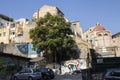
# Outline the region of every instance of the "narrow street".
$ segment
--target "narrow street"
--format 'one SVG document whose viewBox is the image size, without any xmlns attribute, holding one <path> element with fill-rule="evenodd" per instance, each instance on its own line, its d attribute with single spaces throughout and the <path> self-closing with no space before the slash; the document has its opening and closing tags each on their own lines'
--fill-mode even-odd
<svg viewBox="0 0 120 80">
<path fill-rule="evenodd" d="M 81 74 L 76 74 L 78 75 L 56 75 L 56 77 L 52 80 L 82 80 L 82 78 Z"/>
</svg>

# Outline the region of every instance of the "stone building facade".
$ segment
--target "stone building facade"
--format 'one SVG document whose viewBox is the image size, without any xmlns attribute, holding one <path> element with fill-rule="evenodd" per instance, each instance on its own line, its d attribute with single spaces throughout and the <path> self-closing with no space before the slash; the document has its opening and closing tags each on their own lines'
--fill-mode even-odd
<svg viewBox="0 0 120 80">
<path fill-rule="evenodd" d="M 98 53 L 102 56 L 107 57 L 112 56 L 116 56 L 115 49 L 114 45 L 113 47 L 113 43 L 112 36 L 110 30 L 108 30 L 101 26 L 102 25 L 98 22 L 97 21 L 96 25 L 90 28 L 85 32 L 84 33 L 84 37 L 85 41 L 86 41 L 91 44 L 92 48 L 95 49 L 97 53 Z"/>
<path fill-rule="evenodd" d="M 15 41 L 17 43 L 31 43 L 32 40 L 30 39 L 29 34 L 30 29 L 35 28 L 36 24 L 36 22 L 32 21 L 28 20 L 30 21 L 25 22 L 23 26 L 22 25 L 22 30 L 20 34 L 16 36 Z"/>
<path fill-rule="evenodd" d="M 16 37 L 21 36 L 23 36 L 23 29 L 27 20 L 28 19 L 20 19 L 12 22 L 8 21 L 7 21 L 3 23 L 4 24 L 0 26 L 0 43 L 2 43 L 2 42 L 6 44 L 14 43 L 18 43 L 16 41 Z"/>
<path fill-rule="evenodd" d="M 64 17 L 64 13 L 63 15 L 62 11 L 58 10 L 60 9 L 54 6 L 45 5 L 43 6 L 35 12 L 34 13 L 32 17 L 33 20 L 35 21 L 42 17 L 44 17 L 46 14 L 47 13 L 49 12 L 51 15 L 55 15 L 60 17 Z"/>
<path fill-rule="evenodd" d="M 83 58 L 86 59 L 87 55 L 88 51 L 89 53 L 89 48 L 91 48 L 91 46 L 88 42 L 87 43 L 84 39 L 82 28 L 80 25 L 80 22 L 76 21 L 75 22 L 71 22 L 71 28 L 74 33 L 73 38 L 75 41 L 78 48 L 80 52 L 79 51 L 80 55 L 79 58 Z"/>
<path fill-rule="evenodd" d="M 116 52 L 116 56 L 120 56 L 120 32 L 117 33 L 113 35 L 112 34 L 113 44 L 114 48 L 115 46 L 115 52 L 116 50 L 115 54 Z"/>
<path fill-rule="evenodd" d="M 2 17 L 5 15 L 1 15 L 0 18 L 0 43 L 3 42 L 5 43 L 9 43 L 9 37 L 10 39 L 9 31 L 9 27 L 8 27 L 10 22 L 11 24 L 12 22 L 7 20 Z"/>
</svg>

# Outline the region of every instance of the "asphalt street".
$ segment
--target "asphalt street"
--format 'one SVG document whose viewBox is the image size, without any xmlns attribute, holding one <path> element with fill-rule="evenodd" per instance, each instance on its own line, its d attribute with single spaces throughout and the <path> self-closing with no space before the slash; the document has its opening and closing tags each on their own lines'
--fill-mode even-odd
<svg viewBox="0 0 120 80">
<path fill-rule="evenodd" d="M 77 74 L 75 75 L 56 75 L 54 79 L 52 80 L 82 80 L 82 78 L 81 74 Z"/>
</svg>

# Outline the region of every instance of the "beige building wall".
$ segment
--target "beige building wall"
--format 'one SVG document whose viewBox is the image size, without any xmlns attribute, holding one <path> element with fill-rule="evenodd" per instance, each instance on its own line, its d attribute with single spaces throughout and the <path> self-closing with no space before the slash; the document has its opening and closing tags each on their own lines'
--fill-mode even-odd
<svg viewBox="0 0 120 80">
<path fill-rule="evenodd" d="M 10 40 L 10 29 L 9 26 L 10 28 L 10 23 L 12 23 L 12 22 L 4 20 L 5 19 L 0 18 L 0 43 L 2 43 L 2 42 L 6 44 L 9 44 Z"/>
<path fill-rule="evenodd" d="M 10 23 L 10 28 L 9 26 L 10 34 L 9 32 L 10 38 L 10 43 L 15 43 L 15 39 L 16 35 L 15 36 L 16 32 L 15 34 L 16 28 L 15 23 Z M 13 25 L 12 26 L 12 24 L 13 24 Z"/>
<path fill-rule="evenodd" d="M 29 30 L 31 27 L 32 25 L 34 28 L 35 24 L 33 25 L 26 22 L 28 22 L 28 20 L 23 18 L 22 18 L 20 19 L 19 19 L 13 22 L 8 22 L 8 21 L 3 24 L 5 25 L 1 26 L 0 27 L 0 44 L 2 42 L 6 44 L 17 43 L 30 42 L 29 40 L 31 40 L 27 37 L 29 37 Z M 28 26 L 27 24 L 28 24 L 30 25 Z"/>
<path fill-rule="evenodd" d="M 120 32 L 117 33 L 113 35 L 112 36 L 113 43 L 112 43 L 115 49 L 116 56 L 120 56 Z"/>
<path fill-rule="evenodd" d="M 1 34 L 2 34 L 0 40 L 0 42 L 4 42 L 5 44 L 16 43 L 15 38 L 17 37 L 20 30 L 21 28 L 21 31 L 23 26 L 21 25 L 17 22 L 6 22 L 5 24 L 4 22 L 4 27 L 0 28 Z"/>
<path fill-rule="evenodd" d="M 15 39 L 16 39 L 16 43 L 31 43 L 32 40 L 30 39 L 29 34 L 30 29 L 35 28 L 36 24 L 36 22 L 32 21 L 28 21 L 28 20 L 24 22 L 23 25 L 18 24 L 18 25 L 16 29 L 16 31 L 17 35 Z"/>
<path fill-rule="evenodd" d="M 33 20 L 38 20 L 40 18 L 45 16 L 48 11 L 51 15 L 56 15 L 62 17 L 64 17 L 64 15 L 57 7 L 46 5 L 44 5 L 44 6 L 37 10 L 33 15 Z"/>
<path fill-rule="evenodd" d="M 71 22 L 71 28 L 74 33 L 73 38 L 75 41 L 77 46 L 80 51 L 80 58 L 82 58 L 86 59 L 87 55 L 88 51 L 89 53 L 89 48 L 92 46 L 90 44 L 83 40 L 83 36 L 82 27 L 80 26 L 80 22 L 78 21 L 74 22 Z"/>
<path fill-rule="evenodd" d="M 106 30 L 104 31 L 100 31 L 96 32 L 95 45 L 95 47 L 110 47 L 112 44 L 112 38 L 110 32 L 111 31 Z"/>
<path fill-rule="evenodd" d="M 113 42 L 113 46 L 119 46 L 120 48 L 120 32 L 117 33 L 113 35 L 112 36 Z"/>
<path fill-rule="evenodd" d="M 21 43 L 21 39 L 17 37 L 22 37 L 23 36 L 23 29 L 25 25 L 28 20 L 24 18 L 20 18 L 20 19 L 14 21 L 14 24 L 16 26 L 10 27 L 10 32 L 11 32 L 10 34 L 10 40 L 12 41 L 10 43 Z M 12 32 L 13 32 L 13 33 Z M 11 34 L 12 33 L 12 34 Z"/>
<path fill-rule="evenodd" d="M 91 43 L 90 40 L 94 37 L 92 36 L 96 34 L 93 33 L 93 29 L 96 27 L 94 26 L 95 27 L 91 27 L 86 30 L 83 34 L 83 38 L 86 42 Z"/>
<path fill-rule="evenodd" d="M 87 57 L 87 53 L 89 53 L 89 48 L 91 48 L 91 44 L 90 44 L 83 40 L 77 37 L 76 36 L 75 41 L 76 43 L 78 48 L 80 49 L 80 58 L 82 58 L 86 59 Z"/>
<path fill-rule="evenodd" d="M 28 43 L 31 43 L 32 40 L 30 39 L 29 34 L 30 29 L 35 28 L 36 27 L 36 23 L 31 21 L 27 22 L 29 23 L 26 23 L 25 27 L 23 29 L 24 35 L 23 33 L 22 42 Z"/>
<path fill-rule="evenodd" d="M 76 22 L 71 22 L 71 28 L 74 33 L 75 36 L 80 38 L 83 39 L 83 35 L 82 28 L 80 25 L 80 22 L 78 21 L 74 21 Z"/>
<path fill-rule="evenodd" d="M 0 43 L 2 43 L 2 42 L 6 44 L 10 43 L 9 42 L 9 29 L 8 29 L 5 27 L 1 28 L 0 29 Z"/>
</svg>

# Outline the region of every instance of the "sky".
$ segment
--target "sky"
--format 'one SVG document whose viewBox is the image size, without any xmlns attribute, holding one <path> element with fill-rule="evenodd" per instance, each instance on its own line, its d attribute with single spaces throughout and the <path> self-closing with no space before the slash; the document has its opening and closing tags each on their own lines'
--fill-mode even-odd
<svg viewBox="0 0 120 80">
<path fill-rule="evenodd" d="M 16 19 L 23 18 L 31 19 L 34 12 L 36 11 L 44 5 L 49 5 L 58 7 L 64 14 L 65 16 L 70 22 L 75 21 L 79 21 L 82 28 L 83 32 L 87 30 L 89 28 L 96 25 L 97 22 L 100 22 L 103 27 L 108 30 L 110 30 L 112 35 L 117 33 L 120 32 L 120 0 L 1 0 L 0 3 L 0 13 L 8 16 L 16 20 Z"/>
</svg>

